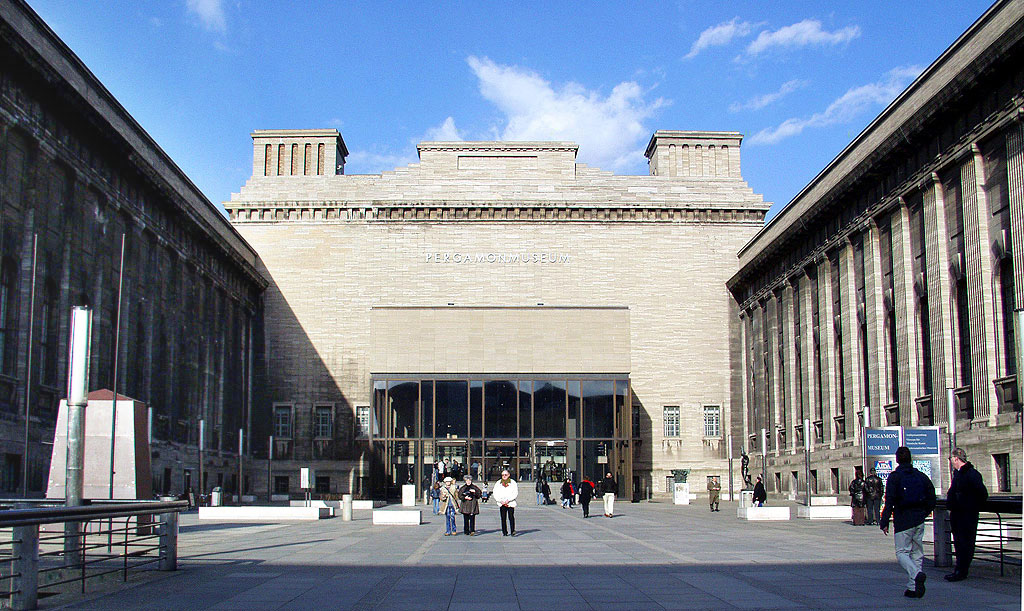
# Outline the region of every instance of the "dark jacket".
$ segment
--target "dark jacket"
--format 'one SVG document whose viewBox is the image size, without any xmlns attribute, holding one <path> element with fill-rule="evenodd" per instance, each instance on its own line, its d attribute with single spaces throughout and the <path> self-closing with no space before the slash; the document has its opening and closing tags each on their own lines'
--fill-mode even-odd
<svg viewBox="0 0 1024 611">
<path fill-rule="evenodd" d="M 538 479 L 535 484 L 535 489 L 536 493 L 543 493 L 544 481 L 540 479 Z"/>
<path fill-rule="evenodd" d="M 885 495 L 885 505 L 880 520 L 880 528 L 887 528 L 892 517 L 894 532 L 899 532 L 922 524 L 935 507 L 935 490 L 928 477 L 910 465 L 900 465 L 889 476 L 886 484 Z M 915 504 L 905 503 L 903 497 L 905 481 L 911 478 L 920 478 L 924 489 L 925 498 L 923 502 Z"/>
<path fill-rule="evenodd" d="M 611 477 L 606 477 L 602 480 L 601 487 L 603 493 L 609 493 L 613 494 L 617 493 L 617 486 L 615 480 Z"/>
<path fill-rule="evenodd" d="M 862 478 L 858 477 L 851 481 L 849 488 L 849 492 L 851 496 L 851 506 L 856 508 L 865 507 L 865 482 Z"/>
<path fill-rule="evenodd" d="M 755 503 L 760 502 L 764 502 L 767 500 L 766 491 L 763 482 L 759 481 L 755 484 L 752 500 Z"/>
<path fill-rule="evenodd" d="M 479 500 L 483 494 L 480 488 L 473 484 L 466 484 L 459 489 L 460 509 L 461 513 L 471 515 L 479 514 Z"/>
<path fill-rule="evenodd" d="M 561 485 L 560 494 L 562 499 L 569 499 L 573 497 L 572 485 L 568 480 Z"/>
<path fill-rule="evenodd" d="M 964 519 L 977 521 L 981 506 L 989 496 L 981 475 L 970 462 L 966 462 L 960 469 L 953 472 L 951 485 L 947 493 L 947 506 L 950 512 L 950 520 L 954 525 Z"/>
<path fill-rule="evenodd" d="M 884 491 L 884 484 L 881 478 L 874 474 L 873 474 L 864 479 L 864 489 L 866 498 L 871 499 L 878 499 L 882 498 Z"/>
<path fill-rule="evenodd" d="M 579 488 L 579 497 L 581 503 L 588 503 L 593 498 L 595 489 L 593 483 L 588 480 L 583 480 Z"/>
</svg>

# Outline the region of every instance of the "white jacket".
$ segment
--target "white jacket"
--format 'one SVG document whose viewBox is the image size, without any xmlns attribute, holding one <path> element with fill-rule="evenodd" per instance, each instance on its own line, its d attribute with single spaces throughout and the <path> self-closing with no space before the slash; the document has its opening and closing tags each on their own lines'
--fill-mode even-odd
<svg viewBox="0 0 1024 611">
<path fill-rule="evenodd" d="M 508 485 L 504 486 L 500 480 L 494 484 L 491 497 L 499 506 L 504 504 L 512 507 L 516 507 L 516 499 L 518 496 L 518 487 L 515 480 L 510 479 Z"/>
</svg>

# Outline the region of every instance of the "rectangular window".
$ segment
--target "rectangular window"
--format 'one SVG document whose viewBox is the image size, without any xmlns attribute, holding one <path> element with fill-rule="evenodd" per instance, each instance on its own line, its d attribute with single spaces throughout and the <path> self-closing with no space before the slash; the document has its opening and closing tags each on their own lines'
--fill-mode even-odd
<svg viewBox="0 0 1024 611">
<path fill-rule="evenodd" d="M 708 438 L 720 437 L 721 433 L 720 410 L 719 406 L 704 406 L 704 436 Z"/>
<path fill-rule="evenodd" d="M 666 406 L 663 408 L 664 420 L 664 437 L 679 437 L 680 433 L 680 410 L 679 406 Z"/>
<path fill-rule="evenodd" d="M 1010 473 L 1009 454 L 1004 453 L 1002 454 L 993 454 L 996 472 L 996 484 L 998 492 L 1010 492 Z"/>
<path fill-rule="evenodd" d="M 274 494 L 289 494 L 289 476 L 274 476 Z"/>
<path fill-rule="evenodd" d="M 316 405 L 314 412 L 314 429 L 313 433 L 315 438 L 333 438 L 333 412 L 334 410 L 332 405 Z"/>
<path fill-rule="evenodd" d="M 370 431 L 370 410 L 369 406 L 357 406 L 356 411 L 357 429 L 356 434 L 358 438 L 368 438 Z"/>
<path fill-rule="evenodd" d="M 330 494 L 330 476 L 321 476 L 317 475 L 315 479 L 315 492 L 319 494 Z"/>
<path fill-rule="evenodd" d="M 288 439 L 292 437 L 292 409 L 291 405 L 277 405 L 274 408 L 273 429 L 275 438 Z"/>
</svg>

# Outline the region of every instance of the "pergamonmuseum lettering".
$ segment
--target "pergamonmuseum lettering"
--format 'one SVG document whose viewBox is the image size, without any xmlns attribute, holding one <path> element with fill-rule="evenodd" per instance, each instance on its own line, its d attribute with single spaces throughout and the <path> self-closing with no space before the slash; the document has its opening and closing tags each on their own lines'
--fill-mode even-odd
<svg viewBox="0 0 1024 611">
<path fill-rule="evenodd" d="M 425 263 L 440 263 L 463 264 L 467 263 L 484 264 L 564 264 L 570 262 L 570 255 L 563 253 L 541 253 L 537 252 L 515 253 L 470 253 L 447 252 L 443 253 L 425 253 Z"/>
</svg>

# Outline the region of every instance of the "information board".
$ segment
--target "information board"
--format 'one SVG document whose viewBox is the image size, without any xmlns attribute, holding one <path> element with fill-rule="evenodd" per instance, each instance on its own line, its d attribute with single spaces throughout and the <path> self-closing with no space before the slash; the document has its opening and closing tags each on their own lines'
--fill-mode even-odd
<svg viewBox="0 0 1024 611">
<path fill-rule="evenodd" d="M 931 479 L 936 488 L 938 494 L 942 494 L 941 471 L 942 450 L 940 427 L 895 427 L 866 428 L 864 446 L 865 462 L 869 468 L 874 467 L 878 476 L 885 482 L 896 467 L 895 453 L 898 447 L 905 446 L 911 451 L 913 466 Z"/>
</svg>

